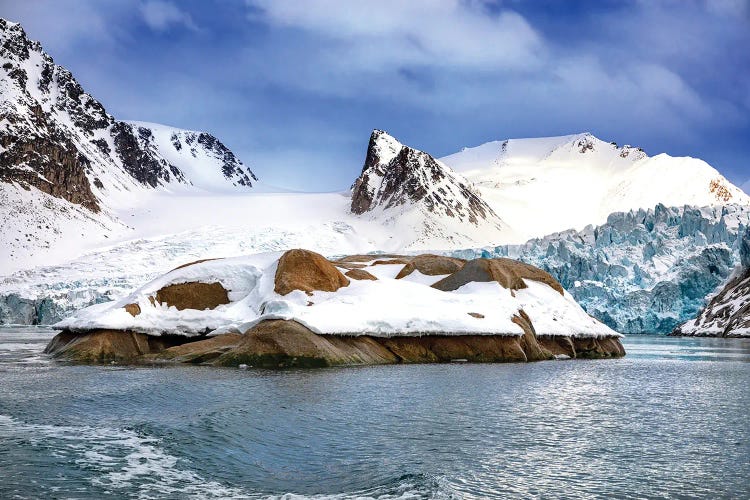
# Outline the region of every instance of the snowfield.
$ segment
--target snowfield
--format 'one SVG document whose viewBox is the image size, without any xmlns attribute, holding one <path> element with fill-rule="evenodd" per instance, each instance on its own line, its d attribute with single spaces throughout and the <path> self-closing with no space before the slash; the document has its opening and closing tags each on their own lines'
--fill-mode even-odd
<svg viewBox="0 0 750 500">
<path fill-rule="evenodd" d="M 723 177 L 717 170 L 701 160 L 688 157 L 673 157 L 663 153 L 650 157 L 639 148 L 617 145 L 603 141 L 588 133 L 567 136 L 497 141 L 488 143 L 441 158 L 442 162 L 461 173 L 478 188 L 483 198 L 519 236 L 520 240 L 502 243 L 518 243 L 568 229 L 582 230 L 587 224 L 602 225 L 611 213 L 652 208 L 659 204 L 669 207 L 692 206 L 715 206 L 730 203 L 750 206 L 750 197 Z"/>
<path fill-rule="evenodd" d="M 334 292 L 315 291 L 308 294 L 297 289 L 283 296 L 274 291 L 274 278 L 281 251 L 199 263 L 171 271 L 117 301 L 91 306 L 54 325 L 58 329 L 80 330 L 103 329 L 131 330 L 152 335 L 175 334 L 190 336 L 235 332 L 242 333 L 261 321 L 271 319 L 295 320 L 318 334 L 365 335 L 382 337 L 438 334 L 453 335 L 472 334 L 521 336 L 524 331 L 511 320 L 521 310 L 525 311 L 533 322 L 537 335 L 550 335 L 584 337 L 611 337 L 619 334 L 586 314 L 567 292 L 563 295 L 548 285 L 531 280 L 524 280 L 528 288 L 512 291 L 495 282 L 471 282 L 449 293 L 430 287 L 444 276 L 426 276 L 416 273 L 401 279 L 394 278 L 404 265 L 374 265 L 372 260 L 365 269 L 378 275 L 376 281 L 351 279 L 349 285 Z M 220 283 L 228 292 L 230 303 L 209 310 L 179 309 L 152 301 L 158 290 L 169 285 L 189 282 Z M 141 312 L 134 317 L 123 308 L 128 304 L 138 304 Z M 477 313 L 483 317 L 474 317 L 469 313 Z"/>
</svg>

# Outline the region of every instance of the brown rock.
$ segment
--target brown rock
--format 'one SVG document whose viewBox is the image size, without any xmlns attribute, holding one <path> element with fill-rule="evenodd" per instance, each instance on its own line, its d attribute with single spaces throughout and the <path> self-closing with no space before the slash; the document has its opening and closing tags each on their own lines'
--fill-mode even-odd
<svg viewBox="0 0 750 500">
<path fill-rule="evenodd" d="M 296 249 L 285 252 L 279 260 L 275 278 L 275 292 L 283 296 L 294 290 L 300 290 L 306 292 L 311 292 L 316 290 L 333 292 L 349 284 L 349 280 L 330 262 L 321 255 L 307 250 Z"/>
<path fill-rule="evenodd" d="M 89 363 L 107 363 L 112 361 L 130 363 L 137 362 L 142 355 L 161 351 L 169 347 L 192 340 L 183 336 L 152 336 L 129 331 L 99 329 L 80 333 L 68 331 L 63 331 L 54 337 L 47 346 L 44 352 L 56 358 L 63 358 L 70 361 Z"/>
<path fill-rule="evenodd" d="M 438 275 L 452 274 L 459 270 L 464 265 L 466 261 L 462 259 L 429 254 L 424 254 L 413 257 L 396 276 L 396 279 L 400 279 L 411 274 L 414 270 L 418 270 L 422 274 L 431 276 Z"/>
<path fill-rule="evenodd" d="M 332 261 L 330 262 L 336 266 L 336 267 L 346 269 L 346 270 L 361 269 L 362 269 L 368 266 L 367 265 L 358 263 L 353 263 L 341 261 Z"/>
<path fill-rule="evenodd" d="M 125 311 L 132 315 L 134 317 L 140 314 L 141 310 L 140 306 L 136 303 L 132 303 L 124 306 Z"/>
<path fill-rule="evenodd" d="M 393 254 L 369 254 L 371 255 L 363 254 L 357 254 L 341 257 L 337 262 L 348 263 L 364 263 L 371 262 L 378 259 L 409 259 L 409 257 L 403 255 Z"/>
<path fill-rule="evenodd" d="M 520 337 L 513 335 L 508 336 L 490 335 L 429 335 L 431 336 L 378 338 L 376 340 L 384 345 L 392 352 L 397 355 L 401 363 L 415 363 L 448 362 L 455 360 L 465 360 L 471 362 L 522 362 L 535 360 L 526 355 L 520 341 Z"/>
<path fill-rule="evenodd" d="M 362 269 L 353 269 L 346 272 L 345 275 L 350 278 L 357 280 L 377 280 L 377 277 L 366 271 Z"/>
<path fill-rule="evenodd" d="M 519 310 L 517 315 L 512 316 L 512 321 L 521 327 L 524 333 L 519 339 L 523 350 L 527 357 L 527 361 L 532 361 L 548 359 L 552 359 L 552 354 L 539 344 L 533 324 L 530 318 L 523 310 Z"/>
<path fill-rule="evenodd" d="M 480 319 L 482 319 L 486 317 L 482 314 L 474 312 L 469 312 L 468 314 L 473 317 Z"/>
<path fill-rule="evenodd" d="M 463 360 L 474 362 L 523 362 L 550 359 L 553 354 L 566 354 L 571 357 L 598 358 L 624 356 L 625 352 L 618 338 L 590 339 L 572 339 L 565 337 L 536 337 L 531 324 L 521 311 L 514 319 L 524 330 L 524 335 L 432 335 L 383 338 L 366 336 L 320 335 L 293 321 L 275 320 L 263 321 L 244 334 L 226 334 L 208 338 L 191 338 L 180 336 L 151 336 L 128 331 L 98 330 L 81 333 L 63 331 L 50 342 L 45 351 L 55 357 L 77 362 L 96 363 L 120 362 L 125 363 L 162 362 L 176 362 L 225 366 L 238 366 L 243 363 L 253 367 L 271 368 L 445 362 Z"/>
<path fill-rule="evenodd" d="M 625 356 L 626 353 L 618 337 L 594 338 L 581 338 L 557 336 L 538 336 L 538 343 L 554 355 L 566 355 L 572 358 L 584 358 L 593 359 L 619 357 Z"/>
<path fill-rule="evenodd" d="M 186 363 L 199 364 L 211 362 L 230 350 L 236 347 L 243 340 L 243 335 L 236 333 L 229 333 L 207 338 L 170 347 L 151 356 L 151 359 L 155 361 L 169 361 Z"/>
<path fill-rule="evenodd" d="M 410 258 L 397 258 L 393 259 L 382 259 L 374 261 L 371 265 L 373 266 L 378 265 L 384 265 L 407 264 L 410 262 Z"/>
<path fill-rule="evenodd" d="M 553 277 L 544 271 L 528 264 L 505 258 L 497 258 L 495 259 L 476 259 L 466 262 L 461 269 L 432 285 L 434 288 L 445 291 L 451 291 L 471 282 L 486 282 L 495 281 L 507 289 L 516 290 L 527 288 L 523 279 L 529 279 L 541 282 L 550 286 L 561 294 L 564 294 L 564 289 Z"/>
<path fill-rule="evenodd" d="M 160 303 L 164 303 L 170 306 L 175 306 L 178 310 L 191 309 L 202 310 L 209 309 L 213 309 L 220 305 L 229 303 L 227 290 L 218 282 L 210 283 L 192 282 L 169 285 L 156 292 L 156 301 Z"/>
<path fill-rule="evenodd" d="M 321 367 L 338 365 L 380 364 L 397 362 L 397 358 L 389 351 L 369 337 L 346 337 L 318 335 L 297 322 L 280 320 L 262 321 L 247 332 L 239 345 L 216 360 L 216 365 L 229 366 L 236 366 L 243 364 L 254 367 L 276 368 L 289 367 Z"/>
</svg>

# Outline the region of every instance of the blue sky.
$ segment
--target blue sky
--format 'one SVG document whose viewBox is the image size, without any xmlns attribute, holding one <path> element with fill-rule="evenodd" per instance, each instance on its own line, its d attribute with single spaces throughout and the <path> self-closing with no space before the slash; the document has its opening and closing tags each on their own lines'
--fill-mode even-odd
<svg viewBox="0 0 750 500">
<path fill-rule="evenodd" d="M 375 2 L 316 0 L 206 0 L 181 2 L 161 0 L 0 0 L 0 16 L 19 22 L 117 118 L 157 122 L 215 133 L 267 183 L 305 190 L 335 190 L 347 188 L 361 169 L 370 130 L 382 127 L 407 144 L 440 156 L 491 140 L 591 132 L 602 139 L 641 146 L 650 154 L 665 153 L 702 157 L 740 186 L 750 178 L 750 0 L 612 0 L 586 1 L 380 0 Z"/>
</svg>

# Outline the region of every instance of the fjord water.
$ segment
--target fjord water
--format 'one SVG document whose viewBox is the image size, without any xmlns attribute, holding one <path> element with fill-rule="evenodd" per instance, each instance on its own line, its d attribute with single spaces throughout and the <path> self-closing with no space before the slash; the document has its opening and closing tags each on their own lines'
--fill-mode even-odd
<svg viewBox="0 0 750 500">
<path fill-rule="evenodd" d="M 185 367 L 74 366 L 50 361 L 41 351 L 54 332 L 33 328 L 1 328 L 0 333 L 0 498 L 381 498 L 385 499 L 523 497 L 566 498 L 593 497 L 749 497 L 750 460 L 750 341 L 632 336 L 625 339 L 628 356 L 620 360 L 543 362 L 530 364 L 449 364 L 272 371 Z"/>
</svg>

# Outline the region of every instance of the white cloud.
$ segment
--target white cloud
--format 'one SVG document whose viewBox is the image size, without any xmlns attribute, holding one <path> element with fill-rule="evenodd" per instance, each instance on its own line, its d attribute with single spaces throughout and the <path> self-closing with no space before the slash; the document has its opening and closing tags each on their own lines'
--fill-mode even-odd
<svg viewBox="0 0 750 500">
<path fill-rule="evenodd" d="M 247 0 L 248 5 L 256 9 L 252 16 L 273 25 L 303 30 L 318 38 L 322 38 L 339 51 L 350 55 L 346 63 L 356 62 L 370 68 L 405 64 L 493 69 L 504 68 L 514 69 L 534 67 L 545 49 L 541 38 L 523 17 L 507 9 L 494 15 L 486 12 L 480 3 L 455 0 L 382 0 L 376 4 L 360 0 L 342 2 L 335 0 L 312 0 L 302 3 L 292 0 Z"/>
<path fill-rule="evenodd" d="M 94 41 L 98 44 L 113 45 L 121 31 L 110 23 L 109 14 L 114 13 L 115 17 L 122 14 L 120 7 L 116 3 L 106 8 L 103 2 L 92 0 L 38 0 L 25 2 L 1 2 L 2 17 L 14 21 L 21 22 L 28 35 L 33 39 L 38 39 L 42 41 L 46 50 L 55 56 L 75 49 L 78 44 Z"/>
<path fill-rule="evenodd" d="M 192 30 L 198 30 L 189 13 L 179 9 L 174 3 L 160 0 L 150 0 L 140 5 L 140 11 L 145 22 L 153 31 L 165 31 L 174 26 L 183 26 Z"/>
</svg>

